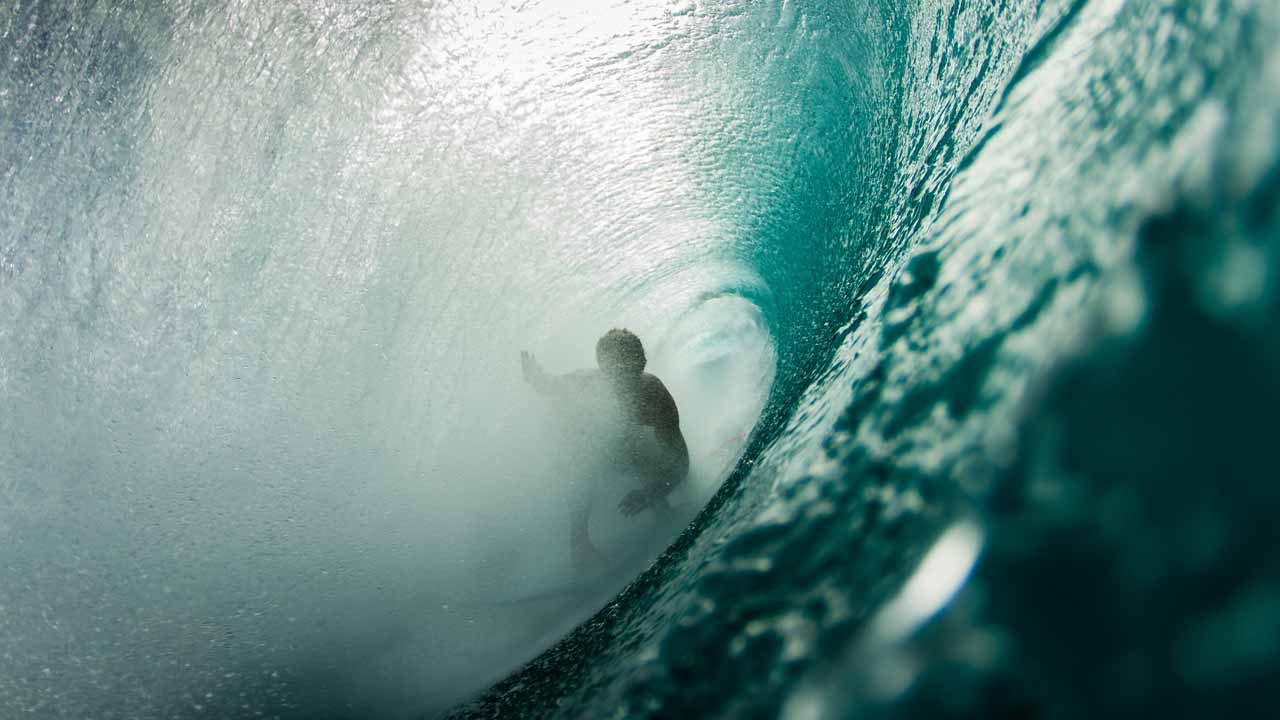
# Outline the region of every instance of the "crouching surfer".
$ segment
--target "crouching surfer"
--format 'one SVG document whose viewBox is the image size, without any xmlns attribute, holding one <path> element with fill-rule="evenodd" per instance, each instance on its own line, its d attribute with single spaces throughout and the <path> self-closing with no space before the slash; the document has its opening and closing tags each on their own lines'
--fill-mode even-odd
<svg viewBox="0 0 1280 720">
<path fill-rule="evenodd" d="M 599 447 L 592 450 L 612 467 L 623 469 L 626 476 L 639 478 L 640 486 L 628 492 L 618 505 L 619 512 L 629 518 L 651 508 L 661 514 L 670 514 L 667 495 L 687 477 L 689 465 L 688 450 L 679 426 L 679 415 L 675 401 L 660 379 L 644 371 L 647 359 L 638 336 L 625 329 L 613 329 L 600 338 L 596 346 L 597 369 L 580 370 L 564 375 L 551 375 L 543 369 L 531 353 L 521 352 L 523 377 L 536 391 L 578 411 L 592 427 L 585 434 L 595 439 Z M 603 559 L 590 540 L 588 529 L 592 493 L 588 492 L 573 508 L 571 523 L 571 553 L 575 568 L 582 569 Z M 652 438 L 640 431 L 652 427 Z"/>
</svg>

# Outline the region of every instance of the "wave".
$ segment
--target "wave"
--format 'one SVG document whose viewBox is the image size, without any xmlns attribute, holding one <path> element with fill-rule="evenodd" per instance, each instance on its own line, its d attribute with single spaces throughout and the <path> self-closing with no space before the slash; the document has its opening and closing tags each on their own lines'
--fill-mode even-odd
<svg viewBox="0 0 1280 720">
<path fill-rule="evenodd" d="M 1225 0 L 1199 10 L 1103 2 L 789 3 L 124 3 L 85 2 L 17 5 L 0 13 L 0 214 L 0 563 L 0 708 L 41 716 L 402 717 L 453 711 L 460 716 L 996 714 L 1037 707 L 1103 713 L 1150 706 L 1211 708 L 1225 686 L 1258 698 L 1272 669 L 1265 651 L 1232 650 L 1233 627 L 1266 627 L 1270 575 L 1249 570 L 1266 547 L 1265 407 L 1275 396 L 1275 219 L 1277 12 Z M 519 379 L 519 350 L 531 350 L 556 373 L 591 365 L 595 338 L 614 325 L 635 329 L 678 402 L 694 465 L 676 525 L 593 514 L 590 531 L 615 560 L 610 572 L 583 578 L 569 566 L 567 510 L 590 484 L 623 482 L 585 471 L 573 434 Z M 1200 492 L 1212 458 L 1239 491 Z M 1143 619 L 1134 616 L 1151 592 L 1169 599 Z M 1221 434 L 1173 418 L 1219 417 Z M 1187 593 L 1213 583 L 1218 600 Z"/>
<path fill-rule="evenodd" d="M 628 716 L 941 717 L 1205 715 L 1233 706 L 1263 712 L 1275 662 L 1239 643 L 1275 620 L 1267 605 L 1274 579 L 1261 558 L 1275 546 L 1268 529 L 1275 505 L 1263 420 L 1275 398 L 1276 226 L 1275 13 L 1223 2 L 1204 15 L 1151 5 L 1090 2 L 953 4 L 890 13 L 872 35 L 891 39 L 895 92 L 885 93 L 890 180 L 877 187 L 875 211 L 850 203 L 871 249 L 826 359 L 804 375 L 801 393 L 777 404 L 738 469 L 686 534 L 602 614 L 452 716 L 466 717 L 508 712 L 571 718 L 614 712 Z"/>
</svg>

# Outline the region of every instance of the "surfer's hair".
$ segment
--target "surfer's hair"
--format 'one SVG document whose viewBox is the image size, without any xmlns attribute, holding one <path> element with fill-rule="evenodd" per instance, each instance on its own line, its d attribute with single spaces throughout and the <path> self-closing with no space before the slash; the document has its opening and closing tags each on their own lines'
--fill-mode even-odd
<svg viewBox="0 0 1280 720">
<path fill-rule="evenodd" d="M 600 338 L 596 346 L 596 354 L 598 365 L 603 369 L 614 369 L 637 375 L 643 372 L 646 364 L 646 356 L 640 340 L 635 334 L 625 329 L 614 328 Z"/>
</svg>

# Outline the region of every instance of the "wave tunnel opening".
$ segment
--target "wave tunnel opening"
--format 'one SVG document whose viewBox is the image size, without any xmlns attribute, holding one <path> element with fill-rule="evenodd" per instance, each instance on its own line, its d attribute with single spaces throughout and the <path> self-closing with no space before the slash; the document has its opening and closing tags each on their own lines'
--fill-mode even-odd
<svg viewBox="0 0 1280 720">
<path fill-rule="evenodd" d="M 100 716 L 238 712 L 396 714 L 455 702 L 511 670 L 603 605 L 685 527 L 737 463 L 781 373 L 794 387 L 796 362 L 814 362 L 813 336 L 827 331 L 840 280 L 850 264 L 840 243 L 812 243 L 780 255 L 769 233 L 820 234 L 836 199 L 790 152 L 829 155 L 833 167 L 849 162 L 855 150 L 836 148 L 804 121 L 817 87 L 837 87 L 846 70 L 815 48 L 770 61 L 769 38 L 737 39 L 764 30 L 773 19 L 651 6 L 404 4 L 137 3 L 116 8 L 85 2 L 17 4 L 6 11 L 4 308 L 3 358 L 6 573 L 6 621 L 5 704 Z M 581 434 L 520 381 L 519 351 L 530 350 L 554 373 L 592 366 L 595 338 L 612 326 L 635 330 L 677 402 L 691 457 L 691 476 L 669 496 L 675 518 L 609 513 L 627 489 L 626 478 L 603 480 L 584 469 Z M 567 515 L 587 485 L 600 485 L 588 528 L 610 567 L 584 576 L 570 565 Z M 777 192 L 802 194 L 814 212 L 778 209 Z M 799 85 L 781 70 L 800 68 L 810 77 Z"/>
</svg>

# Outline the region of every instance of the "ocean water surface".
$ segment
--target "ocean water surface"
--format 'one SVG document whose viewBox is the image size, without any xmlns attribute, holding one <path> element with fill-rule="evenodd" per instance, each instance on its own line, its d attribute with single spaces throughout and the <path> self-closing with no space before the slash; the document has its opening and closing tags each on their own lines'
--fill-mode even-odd
<svg viewBox="0 0 1280 720">
<path fill-rule="evenodd" d="M 1258 716 L 1273 706 L 1280 667 L 1280 580 L 1274 421 L 1280 376 L 1280 5 L 1244 0 L 1101 0 L 441 2 L 103 2 L 13 2 L 0 11 L 0 716 L 17 718 L 928 717 Z M 678 404 L 693 463 L 672 518 L 611 512 L 631 482 L 583 456 L 589 433 L 521 382 L 519 351 L 532 350 L 553 373 L 591 365 L 595 338 L 615 325 L 636 330 Z M 570 563 L 568 515 L 585 496 L 595 497 L 589 530 L 609 563 L 584 572 Z"/>
</svg>

